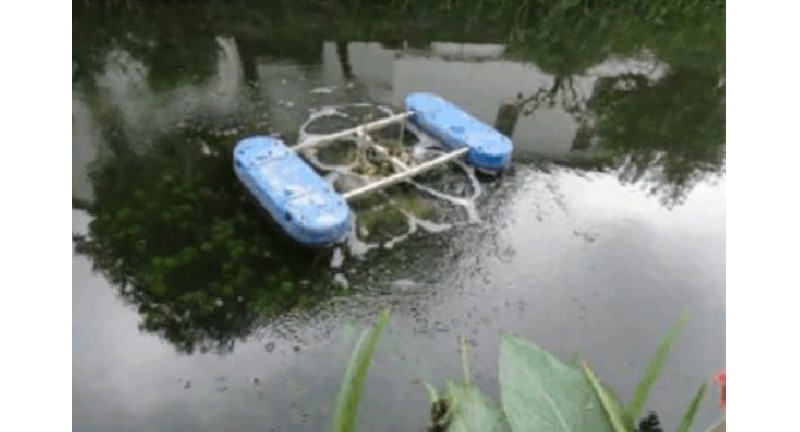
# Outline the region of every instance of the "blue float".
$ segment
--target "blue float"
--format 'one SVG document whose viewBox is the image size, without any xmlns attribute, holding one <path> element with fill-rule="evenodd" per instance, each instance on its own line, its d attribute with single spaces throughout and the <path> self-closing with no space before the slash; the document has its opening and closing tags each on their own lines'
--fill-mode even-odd
<svg viewBox="0 0 800 432">
<path fill-rule="evenodd" d="M 333 243 L 343 238 L 351 227 L 351 216 L 350 209 L 343 197 L 339 194 L 294 151 L 286 147 L 280 140 L 267 136 L 254 136 L 239 141 L 234 148 L 234 169 L 237 176 L 250 192 L 289 236 L 306 245 L 321 246 Z"/>
<path fill-rule="evenodd" d="M 413 111 L 411 120 L 426 132 L 438 139 L 450 150 L 468 146 L 467 162 L 477 168 L 489 171 L 501 171 L 509 166 L 513 149 L 511 140 L 492 127 L 474 117 L 465 111 L 436 95 L 421 92 L 408 94 L 405 99 L 406 110 Z"/>
<path fill-rule="evenodd" d="M 267 136 L 254 136 L 243 139 L 236 144 L 233 151 L 234 169 L 237 176 L 259 203 L 291 238 L 306 245 L 322 246 L 341 241 L 351 229 L 353 221 L 347 200 L 384 188 L 465 155 L 467 163 L 485 171 L 501 171 L 509 166 L 513 147 L 511 140 L 490 126 L 482 122 L 463 110 L 435 95 L 427 93 L 412 93 L 405 98 L 406 112 L 346 130 L 308 140 L 292 148 L 285 146 L 281 140 Z M 400 161 L 396 163 L 403 169 L 389 176 L 341 195 L 299 156 L 298 151 L 316 146 L 352 135 L 357 135 L 407 119 L 415 123 L 423 130 L 439 140 L 450 151 L 434 159 L 409 167 Z"/>
</svg>

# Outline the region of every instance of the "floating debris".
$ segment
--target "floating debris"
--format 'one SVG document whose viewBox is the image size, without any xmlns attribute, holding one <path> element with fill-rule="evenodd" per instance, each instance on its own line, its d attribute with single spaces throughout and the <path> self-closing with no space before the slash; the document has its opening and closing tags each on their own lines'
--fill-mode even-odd
<svg viewBox="0 0 800 432">
<path fill-rule="evenodd" d="M 328 94 L 333 92 L 333 88 L 329 87 L 319 87 L 311 90 L 310 93 L 315 94 Z"/>
</svg>

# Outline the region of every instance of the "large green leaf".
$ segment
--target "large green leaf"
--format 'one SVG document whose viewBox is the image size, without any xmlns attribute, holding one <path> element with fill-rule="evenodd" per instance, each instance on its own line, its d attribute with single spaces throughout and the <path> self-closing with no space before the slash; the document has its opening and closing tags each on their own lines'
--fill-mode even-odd
<svg viewBox="0 0 800 432">
<path fill-rule="evenodd" d="M 376 324 L 362 334 L 352 355 L 346 370 L 336 402 L 336 406 L 334 418 L 334 432 L 354 432 L 357 413 L 357 407 L 370 363 L 372 354 L 383 330 L 389 320 L 390 309 L 388 308 L 383 311 Z"/>
<path fill-rule="evenodd" d="M 612 427 L 604 413 L 602 406 L 591 385 L 579 369 L 565 365 L 554 356 L 536 345 L 516 336 L 506 334 L 502 337 L 500 357 L 500 376 L 502 407 L 513 432 L 557 432 L 561 431 L 600 432 L 613 432 Z"/>
<path fill-rule="evenodd" d="M 449 381 L 448 390 L 450 403 L 449 422 L 448 432 L 511 432 L 509 426 L 501 411 L 473 385 L 461 385 Z"/>
<path fill-rule="evenodd" d="M 645 373 L 636 388 L 627 411 L 632 418 L 638 417 L 650 391 L 656 379 L 657 379 L 673 345 L 676 341 L 682 327 L 688 319 L 688 313 L 684 310 L 681 314 L 678 321 L 676 322 L 662 340 L 656 352 L 652 358 Z"/>
</svg>

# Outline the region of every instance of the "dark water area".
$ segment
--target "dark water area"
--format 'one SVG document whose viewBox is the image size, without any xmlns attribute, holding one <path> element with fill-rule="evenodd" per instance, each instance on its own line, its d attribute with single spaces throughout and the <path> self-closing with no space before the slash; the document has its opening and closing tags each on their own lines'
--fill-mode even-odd
<svg viewBox="0 0 800 432">
<path fill-rule="evenodd" d="M 698 385 L 725 365 L 725 42 L 724 5 L 632 2 L 630 7 L 589 1 L 544 10 L 526 2 L 393 2 L 253 2 L 73 3 L 73 429 L 79 431 L 329 431 L 334 402 L 345 366 L 358 335 L 389 304 L 393 315 L 374 356 L 359 411 L 359 431 L 424 431 L 429 411 L 423 380 L 440 386 L 462 374 L 458 336 L 468 339 L 470 370 L 479 386 L 498 401 L 497 364 L 501 332 L 516 332 L 567 360 L 579 353 L 627 401 L 659 341 L 685 307 L 691 316 L 644 408 L 657 411 L 666 429 L 674 429 Z M 294 244 L 253 204 L 233 173 L 230 151 L 238 138 L 254 134 L 275 134 L 291 145 L 305 132 L 349 127 L 359 115 L 313 123 L 326 110 L 400 109 L 405 94 L 416 91 L 436 92 L 512 137 L 515 147 L 512 168 L 499 177 L 485 177 L 457 164 L 437 170 L 397 189 L 389 206 L 380 208 L 381 196 L 356 207 L 357 228 L 343 245 L 310 250 Z M 719 417 L 712 389 L 695 423 L 701 431 Z"/>
</svg>

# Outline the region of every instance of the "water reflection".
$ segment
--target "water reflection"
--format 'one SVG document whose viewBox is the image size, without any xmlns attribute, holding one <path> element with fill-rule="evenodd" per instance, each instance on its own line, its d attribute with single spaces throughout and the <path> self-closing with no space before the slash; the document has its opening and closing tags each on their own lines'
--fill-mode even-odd
<svg viewBox="0 0 800 432">
<path fill-rule="evenodd" d="M 517 164 L 546 160 L 616 172 L 621 180 L 646 186 L 668 206 L 678 203 L 707 175 L 720 173 L 724 165 L 724 93 L 716 73 L 686 68 L 673 69 L 650 55 L 627 60 L 613 57 L 577 75 L 553 76 L 532 63 L 504 58 L 505 45 L 432 42 L 426 50 L 416 47 L 387 48 L 378 43 L 323 42 L 319 67 L 254 54 L 253 59 L 243 59 L 233 38 L 216 38 L 217 69 L 202 81 L 178 84 L 169 89 L 155 91 L 148 80 L 150 66 L 121 49 L 107 52 L 103 70 L 96 74 L 90 90 L 74 101 L 76 156 L 81 173 L 98 147 L 108 147 L 110 154 L 96 162 L 90 177 L 91 191 L 83 179 L 74 179 L 76 197 L 93 202 L 86 206 L 94 218 L 88 236 L 76 238 L 78 251 L 92 256 L 95 268 L 104 272 L 143 316 L 142 328 L 161 335 L 183 351 L 233 349 L 233 340 L 245 338 L 261 320 L 295 306 L 309 307 L 324 289 L 311 287 L 326 281 L 332 252 L 301 250 L 279 234 L 239 188 L 230 169 L 229 149 L 236 137 L 258 132 L 282 133 L 289 141 L 296 139 L 299 126 L 309 118 L 309 112 L 327 102 L 369 101 L 398 106 L 409 91 L 435 91 L 512 136 Z M 255 64 L 254 81 L 246 82 L 243 63 Z M 376 219 L 367 212 L 361 220 Z"/>
<path fill-rule="evenodd" d="M 596 140 L 598 146 L 616 157 L 615 167 L 619 172 L 619 178 L 626 183 L 641 184 L 659 197 L 662 203 L 669 206 L 682 202 L 695 185 L 721 173 L 724 169 L 725 147 L 725 90 L 720 84 L 719 75 L 702 70 L 676 67 L 660 79 L 653 81 L 643 74 L 628 73 L 599 79 L 587 104 L 588 115 L 576 137 L 586 141 Z"/>
<path fill-rule="evenodd" d="M 229 138 L 210 132 L 202 126 L 187 124 L 158 137 L 147 150 L 139 153 L 130 151 L 112 156 L 91 173 L 94 199 L 88 210 L 93 217 L 87 236 L 76 236 L 76 250 L 92 257 L 93 265 L 117 285 L 122 296 L 135 305 L 143 318 L 142 329 L 159 334 L 183 351 L 206 350 L 226 351 L 232 349 L 234 340 L 248 335 L 259 320 L 294 307 L 310 307 L 317 296 L 332 294 L 330 289 L 320 287 L 324 274 L 314 278 L 314 267 L 326 268 L 331 252 L 307 250 L 297 246 L 271 226 L 238 186 L 230 169 Z M 107 133 L 107 141 L 119 140 L 119 135 Z M 115 147 L 126 149 L 125 141 Z"/>
<path fill-rule="evenodd" d="M 718 71 L 684 66 L 673 67 L 646 53 L 628 59 L 610 58 L 587 69 L 585 73 L 566 76 L 554 76 L 543 71 L 534 64 L 502 58 L 503 45 L 485 44 L 447 44 L 435 42 L 428 51 L 383 48 L 378 44 L 353 43 L 348 51 L 353 76 L 373 90 L 370 95 L 380 101 L 400 105 L 407 92 L 430 91 L 440 94 L 494 125 L 514 140 L 516 161 L 523 162 L 543 158 L 598 166 L 618 172 L 621 181 L 640 185 L 656 194 L 664 205 L 672 206 L 680 202 L 697 182 L 720 173 L 724 164 L 724 92 Z M 338 57 L 323 57 L 323 69 L 335 71 Z M 333 43 L 326 42 L 329 51 Z"/>
<path fill-rule="evenodd" d="M 92 113 L 84 101 L 78 95 L 73 94 L 72 102 L 73 130 L 72 140 L 73 144 L 72 153 L 72 190 L 73 198 L 79 201 L 90 202 L 93 198 L 92 188 L 88 176 L 88 168 L 90 164 L 97 157 L 99 149 L 104 146 Z"/>
<path fill-rule="evenodd" d="M 724 361 L 724 211 L 724 187 L 709 188 L 709 180 L 724 175 L 724 50 L 703 46 L 707 33 L 678 26 L 672 34 L 684 44 L 673 50 L 668 38 L 631 28 L 636 43 L 609 41 L 593 17 L 577 26 L 543 27 L 535 43 L 506 42 L 500 37 L 454 37 L 444 28 L 423 38 L 348 37 L 348 26 L 340 23 L 333 36 L 324 35 L 319 21 L 299 19 L 285 3 L 274 15 L 288 24 L 259 19 L 260 11 L 231 12 L 235 25 L 212 21 L 199 10 L 89 21 L 103 37 L 78 32 L 73 97 L 73 207 L 85 209 L 88 226 L 76 234 L 79 274 L 73 282 L 82 325 L 74 331 L 96 340 L 77 342 L 79 415 L 87 429 L 106 430 L 114 421 L 92 407 L 120 387 L 150 395 L 140 406 L 124 406 L 131 394 L 109 397 L 108 411 L 125 418 L 122 429 L 162 428 L 253 430 L 266 423 L 284 430 L 318 430 L 328 423 L 328 405 L 350 347 L 329 342 L 327 331 L 393 302 L 397 320 L 387 336 L 388 347 L 375 362 L 376 387 L 361 413 L 372 430 L 386 430 L 386 423 L 373 413 L 389 413 L 406 431 L 426 408 L 424 398 L 404 400 L 376 396 L 386 393 L 410 395 L 419 389 L 400 380 L 458 375 L 456 333 L 468 334 L 474 350 L 478 380 L 492 392 L 497 330 L 516 330 L 569 357 L 575 349 L 589 354 L 613 382 L 630 387 L 631 368 L 614 362 L 627 353 L 649 349 L 680 307 L 689 304 L 699 317 L 687 333 L 688 348 L 681 348 L 663 398 L 665 410 L 677 416 L 698 378 Z M 286 239 L 250 201 L 231 170 L 230 148 L 239 136 L 268 132 L 295 141 L 301 125 L 320 107 L 367 102 L 396 107 L 408 91 L 437 91 L 513 137 L 515 144 L 514 169 L 494 182 L 483 178 L 475 208 L 481 223 L 442 232 L 421 230 L 388 248 L 374 248 L 360 261 L 344 250 L 307 250 Z M 114 324 L 114 335 L 102 335 L 95 320 L 108 319 L 115 300 L 87 301 L 107 282 L 129 306 L 124 323 Z M 456 168 L 421 179 L 426 185 L 470 197 L 474 191 Z M 92 387 L 92 358 L 126 366 L 102 372 L 103 386 Z M 293 380 L 307 373 L 304 408 L 287 396 Z M 100 353 L 115 335 L 147 348 Z M 303 344 L 286 340 L 320 326 L 323 342 Z M 382 214 L 374 217 L 378 237 L 393 238 L 395 227 Z M 229 356 L 170 356 L 166 351 L 225 353 Z M 237 376 L 224 393 L 216 375 Z M 280 388 L 268 392 L 252 383 L 256 377 Z M 106 278 L 94 278 L 84 269 L 85 259 Z M 122 376 L 132 370 L 143 378 L 140 386 Z M 638 372 L 647 355 L 630 356 Z M 648 200 L 634 191 L 640 187 L 656 194 Z M 444 224 L 460 220 L 448 214 L 436 221 Z M 207 416 L 196 424 L 190 415 L 199 411 Z M 130 331 L 137 321 L 145 336 Z M 152 341 L 152 334 L 164 340 L 167 348 Z M 143 357 L 152 367 L 136 366 Z M 348 290 L 331 282 L 346 281 Z"/>
</svg>

